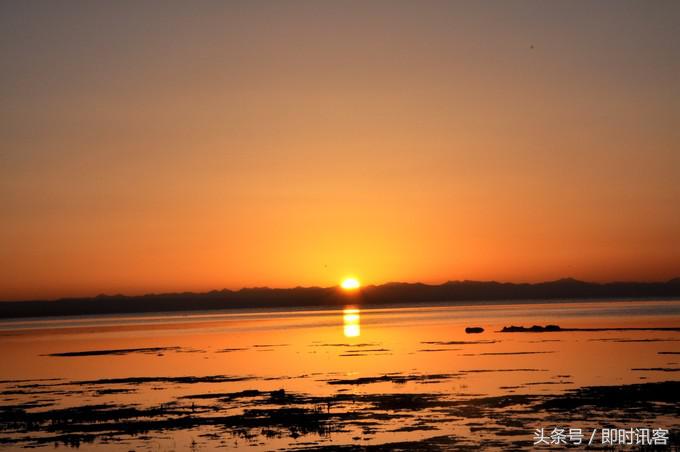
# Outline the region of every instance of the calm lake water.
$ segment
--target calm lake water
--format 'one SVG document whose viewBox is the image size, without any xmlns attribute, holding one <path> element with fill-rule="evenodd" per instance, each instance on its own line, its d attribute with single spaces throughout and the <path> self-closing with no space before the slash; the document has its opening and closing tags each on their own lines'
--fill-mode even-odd
<svg viewBox="0 0 680 452">
<path fill-rule="evenodd" d="M 354 444 L 363 446 L 405 442 L 425 450 L 446 450 L 480 445 L 491 449 L 532 448 L 534 429 L 569 423 L 566 427 L 597 428 L 608 419 L 604 411 L 598 419 L 597 402 L 592 415 L 575 419 L 573 412 L 550 411 L 562 402 L 549 399 L 593 386 L 621 386 L 677 381 L 680 374 L 680 331 L 591 331 L 528 333 L 500 333 L 502 326 L 557 324 L 564 328 L 680 328 L 680 301 L 665 300 L 473 305 L 371 309 L 349 306 L 337 310 L 237 311 L 0 321 L 0 341 L 4 363 L 0 368 L 0 448 L 10 450 L 26 447 L 80 446 L 86 450 L 203 450 L 238 448 L 254 450 L 307 449 Z M 636 407 L 634 399 L 630 406 L 614 406 L 614 427 L 662 427 L 677 430 L 679 407 L 673 400 L 653 400 Z M 467 326 L 484 327 L 482 334 L 465 334 Z"/>
</svg>

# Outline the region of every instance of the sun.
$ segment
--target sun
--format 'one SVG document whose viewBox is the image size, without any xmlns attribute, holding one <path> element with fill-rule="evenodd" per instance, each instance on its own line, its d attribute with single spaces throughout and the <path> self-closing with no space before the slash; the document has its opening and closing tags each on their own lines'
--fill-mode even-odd
<svg viewBox="0 0 680 452">
<path fill-rule="evenodd" d="M 343 280 L 340 285 L 343 289 L 348 290 L 355 290 L 359 288 L 360 287 L 360 283 L 358 279 L 353 277 L 348 277 Z"/>
</svg>

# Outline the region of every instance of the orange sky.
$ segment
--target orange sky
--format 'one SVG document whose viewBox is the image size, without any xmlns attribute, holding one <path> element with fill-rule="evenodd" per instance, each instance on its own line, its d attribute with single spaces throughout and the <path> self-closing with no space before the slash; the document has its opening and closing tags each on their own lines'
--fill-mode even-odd
<svg viewBox="0 0 680 452">
<path fill-rule="evenodd" d="M 680 276 L 680 61 L 679 2 L 308 2 L 140 3 L 62 3 L 2 2 L 0 14 L 0 299 L 191 290 L 253 286 L 333 285 L 349 273 L 365 282 L 408 281 L 440 282 L 450 279 L 544 280 L 568 276 L 590 280 L 659 280 Z"/>
</svg>

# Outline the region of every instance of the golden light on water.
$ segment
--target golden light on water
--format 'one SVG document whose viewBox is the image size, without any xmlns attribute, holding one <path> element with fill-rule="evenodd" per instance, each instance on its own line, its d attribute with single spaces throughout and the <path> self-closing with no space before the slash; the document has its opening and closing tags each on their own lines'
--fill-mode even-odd
<svg viewBox="0 0 680 452">
<path fill-rule="evenodd" d="M 343 309 L 343 332 L 345 337 L 357 337 L 361 335 L 360 326 L 360 310 L 353 308 Z"/>
<path fill-rule="evenodd" d="M 341 283 L 341 287 L 346 290 L 355 290 L 359 288 L 360 286 L 360 282 L 357 278 L 351 277 L 349 277 L 344 279 Z"/>
</svg>

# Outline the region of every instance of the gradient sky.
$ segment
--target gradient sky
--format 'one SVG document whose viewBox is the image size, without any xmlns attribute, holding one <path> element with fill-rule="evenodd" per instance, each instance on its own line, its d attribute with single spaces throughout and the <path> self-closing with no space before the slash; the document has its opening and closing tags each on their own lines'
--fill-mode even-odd
<svg viewBox="0 0 680 452">
<path fill-rule="evenodd" d="M 0 7 L 0 299 L 268 286 L 333 285 L 350 273 L 365 282 L 408 281 L 440 282 L 451 279 L 543 280 L 569 276 L 590 280 L 663 280 L 680 274 L 680 1 L 403 1 L 59 2 L 1 1 Z"/>
</svg>

